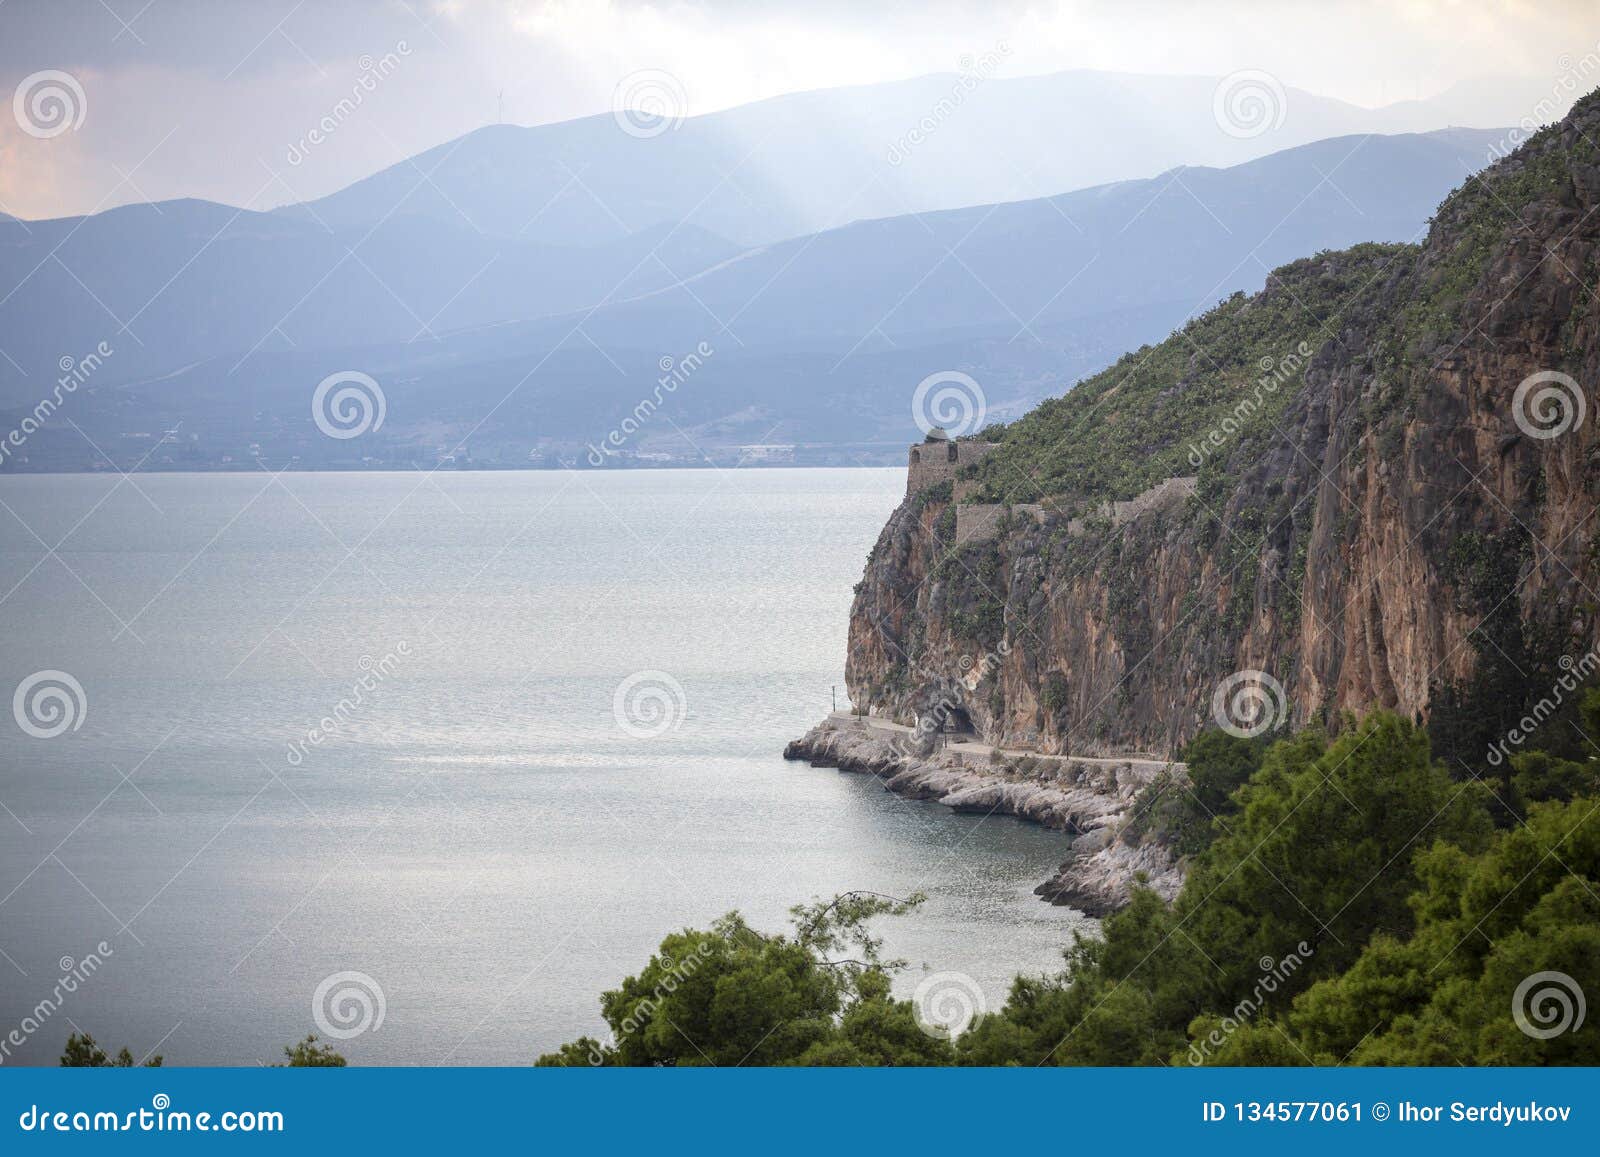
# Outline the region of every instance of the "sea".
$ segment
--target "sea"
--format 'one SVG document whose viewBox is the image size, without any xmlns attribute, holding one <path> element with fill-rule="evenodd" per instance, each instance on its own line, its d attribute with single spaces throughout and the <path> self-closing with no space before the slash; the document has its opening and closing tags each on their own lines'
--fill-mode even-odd
<svg viewBox="0 0 1600 1157">
<path fill-rule="evenodd" d="M 1063 949 L 1094 922 L 1031 894 L 1065 856 L 1064 836 L 1005 817 L 980 817 L 890 795 L 876 778 L 783 761 L 782 746 L 846 700 L 843 673 L 849 604 L 871 546 L 905 487 L 902 471 L 875 469 L 704 470 L 15 475 L 0 477 L 0 723 L 0 1064 L 54 1064 L 70 1031 L 174 1065 L 267 1065 L 312 1031 L 360 1065 L 521 1065 L 581 1034 L 605 1035 L 598 996 L 641 967 L 665 934 L 737 911 L 759 930 L 785 931 L 792 906 L 851 890 L 928 897 L 916 911 L 876 922 L 905 996 L 939 976 L 967 986 L 977 1007 L 999 1008 L 1015 975 L 1059 972 Z"/>
</svg>

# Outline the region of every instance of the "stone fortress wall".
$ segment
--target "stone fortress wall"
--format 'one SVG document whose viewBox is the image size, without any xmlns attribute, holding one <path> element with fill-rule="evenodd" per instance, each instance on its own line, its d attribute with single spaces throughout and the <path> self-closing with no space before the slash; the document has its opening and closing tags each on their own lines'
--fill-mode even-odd
<svg viewBox="0 0 1600 1157">
<path fill-rule="evenodd" d="M 1120 526 L 1150 510 L 1192 497 L 1196 492 L 1198 476 L 1177 476 L 1165 480 L 1127 501 L 1102 503 L 1097 517 L 1109 521 L 1113 527 Z M 1085 519 L 1072 519 L 1068 527 L 1070 533 L 1082 533 Z"/>
<path fill-rule="evenodd" d="M 906 497 L 910 497 L 925 488 L 947 481 L 954 481 L 958 472 L 963 468 L 980 462 L 998 446 L 994 443 L 931 440 L 913 445 L 909 449 Z"/>
<path fill-rule="evenodd" d="M 956 511 L 955 546 L 995 540 L 1001 519 L 1009 508 L 1014 517 L 1031 517 L 1042 524 L 1052 509 L 1045 503 L 1001 504 L 969 503 L 963 501 L 974 488 L 973 482 L 956 479 L 956 474 L 964 467 L 980 462 L 998 447 L 996 443 L 962 442 L 931 440 L 909 447 L 906 497 L 945 481 L 951 481 Z M 1196 476 L 1180 476 L 1167 479 L 1127 501 L 1101 503 L 1096 516 L 1115 528 L 1151 510 L 1190 498 L 1196 491 Z M 1074 517 L 1066 524 L 1069 535 L 1083 534 L 1087 519 Z"/>
</svg>

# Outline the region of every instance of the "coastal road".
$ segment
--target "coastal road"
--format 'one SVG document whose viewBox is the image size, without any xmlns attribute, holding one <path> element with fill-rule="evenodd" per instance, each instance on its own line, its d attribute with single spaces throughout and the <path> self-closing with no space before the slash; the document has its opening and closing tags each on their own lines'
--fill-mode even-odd
<svg viewBox="0 0 1600 1157">
<path fill-rule="evenodd" d="M 1141 754 L 1117 757 L 1100 757 L 1048 754 L 1026 749 L 999 748 L 1001 756 L 1016 758 L 1027 757 L 1064 763 L 1080 763 L 1107 766 L 1127 765 L 1150 771 L 1158 771 L 1172 765 L 1174 761 L 1149 758 Z M 829 714 L 828 721 L 838 727 L 844 728 L 864 726 L 868 729 L 893 734 L 912 734 L 916 729 L 874 717 L 860 716 L 850 712 L 833 711 Z M 978 759 L 987 759 L 996 750 L 993 745 L 957 739 L 950 742 L 948 749 L 963 755 L 970 755 Z"/>
</svg>

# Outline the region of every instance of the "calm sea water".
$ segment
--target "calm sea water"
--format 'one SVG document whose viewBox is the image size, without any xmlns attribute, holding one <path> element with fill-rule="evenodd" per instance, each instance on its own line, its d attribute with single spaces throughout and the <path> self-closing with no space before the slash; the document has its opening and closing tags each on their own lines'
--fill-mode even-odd
<svg viewBox="0 0 1600 1157">
<path fill-rule="evenodd" d="M 882 924 L 891 951 L 914 962 L 900 984 L 908 993 L 929 969 L 968 972 L 997 1006 L 1013 973 L 1053 971 L 1080 918 L 1030 895 L 1063 855 L 1060 836 L 1004 818 L 981 819 L 888 795 L 874 779 L 782 762 L 781 746 L 823 715 L 842 676 L 847 607 L 868 549 L 903 488 L 903 474 L 880 469 L 691 472 L 66 476 L 0 477 L 0 687 L 6 697 L 38 671 L 66 672 L 83 688 L 76 729 L 40 739 L 0 712 L 0 1039 L 103 942 L 112 950 L 5 1061 L 50 1064 L 74 1026 L 141 1055 L 157 1045 L 170 1063 L 257 1064 L 317 1027 L 313 999 L 328 977 L 358 972 L 382 993 L 383 1023 L 340 1044 L 355 1064 L 520 1064 L 578 1034 L 603 1032 L 596 995 L 638 968 L 663 934 L 737 908 L 759 927 L 783 928 L 789 905 L 851 888 L 931 896 L 919 913 Z"/>
</svg>

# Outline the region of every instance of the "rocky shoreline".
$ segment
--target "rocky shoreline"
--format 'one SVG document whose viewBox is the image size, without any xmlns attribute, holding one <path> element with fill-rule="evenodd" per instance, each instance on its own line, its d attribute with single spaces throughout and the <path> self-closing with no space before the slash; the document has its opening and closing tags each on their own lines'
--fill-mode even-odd
<svg viewBox="0 0 1600 1157">
<path fill-rule="evenodd" d="M 834 715 L 785 747 L 784 759 L 877 776 L 888 790 L 908 798 L 938 801 L 959 812 L 1012 815 L 1065 833 L 1068 855 L 1057 874 L 1034 890 L 1047 901 L 1100 917 L 1125 906 L 1136 881 L 1144 884 L 1169 901 L 1176 895 L 1184 879 L 1182 866 L 1165 846 L 1146 840 L 1122 839 L 1136 794 L 1165 770 L 1182 775 L 1183 765 L 1146 760 L 1035 755 L 994 749 L 979 743 L 957 743 L 933 751 L 915 731 L 879 720 Z"/>
</svg>

